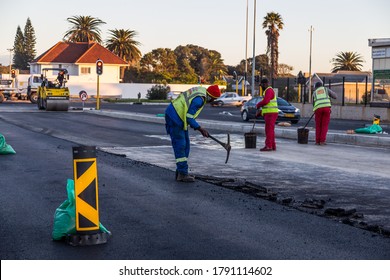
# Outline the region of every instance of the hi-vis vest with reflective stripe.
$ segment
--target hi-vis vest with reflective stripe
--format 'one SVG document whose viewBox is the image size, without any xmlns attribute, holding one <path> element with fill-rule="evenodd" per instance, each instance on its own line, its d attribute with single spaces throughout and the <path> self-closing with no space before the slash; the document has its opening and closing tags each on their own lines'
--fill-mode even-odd
<svg viewBox="0 0 390 280">
<path fill-rule="evenodd" d="M 316 89 L 313 95 L 313 100 L 314 104 L 313 107 L 313 111 L 315 111 L 320 108 L 329 107 L 331 107 L 331 103 L 328 91 L 325 87 L 318 87 L 320 88 Z"/>
<path fill-rule="evenodd" d="M 267 104 L 263 106 L 262 111 L 262 115 L 269 113 L 278 113 L 277 99 L 276 94 L 274 94 L 274 98 L 270 100 L 271 101 Z M 272 89 L 272 87 L 267 87 L 264 92 L 264 96 L 268 89 Z"/>
<path fill-rule="evenodd" d="M 188 125 L 187 122 L 187 117 L 192 118 L 196 118 L 202 110 L 204 106 L 207 94 L 206 88 L 202 87 L 196 87 L 188 90 L 180 94 L 176 99 L 172 101 L 172 103 L 178 115 L 183 122 L 184 126 L 183 127 L 184 130 L 187 130 Z M 188 110 L 193 99 L 199 96 L 204 98 L 204 102 L 202 107 L 193 115 L 188 114 Z"/>
</svg>

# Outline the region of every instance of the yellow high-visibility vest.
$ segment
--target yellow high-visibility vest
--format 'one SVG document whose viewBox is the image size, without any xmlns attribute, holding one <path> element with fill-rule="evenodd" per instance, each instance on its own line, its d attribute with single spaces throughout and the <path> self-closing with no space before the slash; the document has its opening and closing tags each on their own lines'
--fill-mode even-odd
<svg viewBox="0 0 390 280">
<path fill-rule="evenodd" d="M 206 88 L 202 87 L 196 87 L 188 90 L 180 94 L 176 99 L 172 101 L 172 103 L 178 115 L 183 122 L 184 126 L 183 127 L 184 130 L 187 130 L 188 126 L 187 121 L 187 117 L 194 118 L 196 118 L 202 110 L 206 102 L 206 98 L 207 94 Z M 199 96 L 204 98 L 204 102 L 202 107 L 193 115 L 188 114 L 188 110 L 193 99 Z"/>
<path fill-rule="evenodd" d="M 263 106 L 262 111 L 262 115 L 269 113 L 278 113 L 277 99 L 276 94 L 274 94 L 274 98 L 270 100 L 271 101 L 267 104 Z M 268 89 L 272 89 L 272 87 L 267 87 L 264 92 L 264 97 L 265 95 L 265 94 Z"/>
<path fill-rule="evenodd" d="M 313 111 L 315 111 L 320 108 L 329 107 L 331 107 L 331 103 L 327 88 L 323 87 L 320 87 L 316 89 L 313 94 Z"/>
</svg>

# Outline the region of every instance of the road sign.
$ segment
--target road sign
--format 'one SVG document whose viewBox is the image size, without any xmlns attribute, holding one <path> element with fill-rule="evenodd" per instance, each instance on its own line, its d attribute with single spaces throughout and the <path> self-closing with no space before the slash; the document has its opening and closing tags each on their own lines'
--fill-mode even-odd
<svg viewBox="0 0 390 280">
<path fill-rule="evenodd" d="M 82 101 L 86 101 L 88 99 L 88 95 L 86 91 L 83 90 L 79 92 L 79 96 Z"/>
</svg>

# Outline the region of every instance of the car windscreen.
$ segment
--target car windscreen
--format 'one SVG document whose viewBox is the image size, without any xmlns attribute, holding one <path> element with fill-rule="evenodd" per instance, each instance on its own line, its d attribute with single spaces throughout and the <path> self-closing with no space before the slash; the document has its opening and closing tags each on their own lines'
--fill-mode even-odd
<svg viewBox="0 0 390 280">
<path fill-rule="evenodd" d="M 41 77 L 37 76 L 34 76 L 33 79 L 33 83 L 42 83 L 42 81 Z"/>
<path fill-rule="evenodd" d="M 250 101 L 246 102 L 248 104 L 246 105 L 253 106 L 257 104 L 257 103 L 261 101 L 262 98 L 258 97 L 254 97 L 256 98 L 252 98 Z"/>
<path fill-rule="evenodd" d="M 277 100 L 278 106 L 289 106 L 292 105 L 285 100 L 281 98 L 278 98 Z"/>
</svg>

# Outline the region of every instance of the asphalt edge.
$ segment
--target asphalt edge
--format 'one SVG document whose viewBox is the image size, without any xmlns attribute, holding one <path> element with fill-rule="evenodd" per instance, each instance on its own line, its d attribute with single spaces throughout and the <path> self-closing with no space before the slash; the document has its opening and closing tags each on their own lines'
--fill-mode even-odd
<svg viewBox="0 0 390 280">
<path fill-rule="evenodd" d="M 384 137 L 380 135 L 348 134 L 335 131 L 329 131 L 327 135 L 327 143 L 349 144 L 352 145 L 376 147 L 386 148 L 390 148 L 390 137 Z M 149 114 L 127 112 L 111 110 L 83 110 L 86 113 L 101 115 L 111 117 L 140 121 L 165 124 L 165 119 L 161 116 L 156 116 Z M 203 127 L 207 129 L 214 129 L 232 133 L 243 133 L 252 132 L 253 124 L 238 123 L 234 122 L 228 122 L 209 120 L 198 120 L 198 123 Z M 287 127 L 275 127 L 275 134 L 276 138 L 281 138 L 293 140 L 298 140 L 297 128 Z M 253 130 L 256 133 L 260 135 L 265 135 L 264 124 L 259 124 L 257 123 Z M 315 132 L 313 128 L 309 127 L 309 142 L 315 142 Z"/>
</svg>

